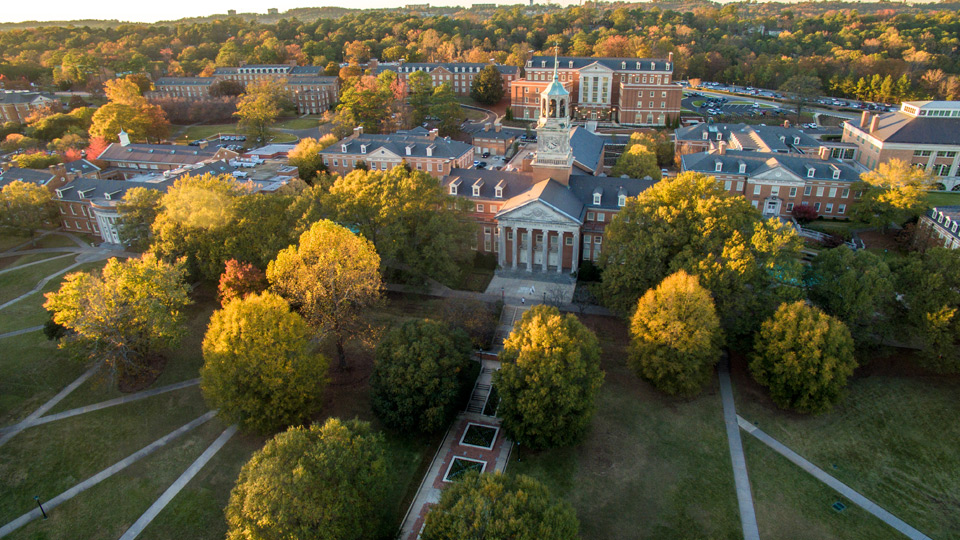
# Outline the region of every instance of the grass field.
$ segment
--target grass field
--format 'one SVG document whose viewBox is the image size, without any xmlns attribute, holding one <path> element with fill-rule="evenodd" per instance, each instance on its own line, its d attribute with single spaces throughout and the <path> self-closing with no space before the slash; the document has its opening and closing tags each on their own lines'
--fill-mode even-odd
<svg viewBox="0 0 960 540">
<path fill-rule="evenodd" d="M 58 290 L 63 279 L 70 273 L 102 268 L 106 261 L 97 261 L 81 264 L 69 272 L 49 281 L 43 289 L 37 293 L 27 297 L 7 307 L 0 311 L 0 334 L 43 324 L 49 318 L 49 314 L 42 306 L 46 300 L 43 294 Z M 67 257 L 62 260 L 72 261 L 72 257 Z"/>
<path fill-rule="evenodd" d="M 0 256 L 0 270 L 9 269 L 13 270 L 16 267 L 25 265 L 31 263 L 69 254 L 59 253 L 37 253 L 21 255 L 14 251 L 14 254 L 5 256 Z"/>
<path fill-rule="evenodd" d="M 599 411 L 584 442 L 574 447 L 538 452 L 521 449 L 514 453 L 507 472 L 527 474 L 544 481 L 554 493 L 564 497 L 574 506 L 581 524 L 581 538 L 629 538 L 633 539 L 694 538 L 729 539 L 742 538 L 717 381 L 712 381 L 701 396 L 691 400 L 668 399 L 640 380 L 624 366 L 626 331 L 622 322 L 607 318 L 588 318 L 587 323 L 597 332 L 603 347 L 603 368 L 607 375 L 599 399 Z"/>
<path fill-rule="evenodd" d="M 938 206 L 960 205 L 960 191 L 956 192 L 928 192 L 928 202 L 931 207 Z"/>
<path fill-rule="evenodd" d="M 276 123 L 272 126 L 273 128 L 294 129 L 294 130 L 307 129 L 317 127 L 322 123 L 322 116 L 308 116 L 306 117 L 288 118 Z"/>
<path fill-rule="evenodd" d="M 41 263 L 19 269 L 14 269 L 0 275 L 0 303 L 4 303 L 30 291 L 36 287 L 42 279 L 74 264 L 73 258 L 66 257 Z"/>
<path fill-rule="evenodd" d="M 201 139 L 205 139 L 209 137 L 215 136 L 221 133 L 226 134 L 233 134 L 237 133 L 237 126 L 234 122 L 229 124 L 222 124 L 200 125 L 192 126 L 188 127 L 184 133 L 178 137 L 176 142 L 185 143 L 195 140 Z"/>
<path fill-rule="evenodd" d="M 806 458 L 905 521 L 933 538 L 960 538 L 960 477 L 955 472 L 960 469 L 960 451 L 956 443 L 960 438 L 960 425 L 956 421 L 960 413 L 960 403 L 956 398 L 960 389 L 960 380 L 956 377 L 914 376 L 910 377 L 885 374 L 882 369 L 891 362 L 876 360 L 873 365 L 862 368 L 851 382 L 846 399 L 831 411 L 817 416 L 804 416 L 779 410 L 767 399 L 764 392 L 749 380 L 741 369 L 735 384 L 739 414 Z"/>
<path fill-rule="evenodd" d="M 851 221 L 819 220 L 815 220 L 807 224 L 802 227 L 822 232 L 833 234 L 841 234 L 848 233 L 854 229 L 858 229 L 866 227 L 862 222 Z"/>
<path fill-rule="evenodd" d="M 475 122 L 486 118 L 486 114 L 484 112 L 473 109 L 467 108 L 462 108 L 468 120 Z"/>
</svg>

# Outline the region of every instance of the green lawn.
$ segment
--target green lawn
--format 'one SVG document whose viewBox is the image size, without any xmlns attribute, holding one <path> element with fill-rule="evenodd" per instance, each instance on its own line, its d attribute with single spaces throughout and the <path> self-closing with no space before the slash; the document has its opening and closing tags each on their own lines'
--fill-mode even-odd
<svg viewBox="0 0 960 540">
<path fill-rule="evenodd" d="M 106 261 L 94 261 L 96 262 L 85 263 L 80 265 L 69 272 L 49 281 L 45 287 L 37 293 L 27 297 L 7 307 L 0 311 L 0 333 L 3 333 L 39 325 L 47 321 L 49 317 L 48 312 L 42 307 L 46 300 L 44 293 L 57 291 L 66 275 L 76 272 L 102 268 Z M 63 259 L 73 261 L 70 257 Z"/>
<path fill-rule="evenodd" d="M 583 442 L 574 447 L 538 452 L 522 449 L 512 455 L 508 472 L 531 475 L 545 482 L 555 494 L 562 496 L 574 506 L 580 521 L 582 538 L 629 538 L 633 539 L 694 538 L 729 539 L 742 538 L 717 381 L 713 380 L 701 396 L 691 400 L 669 399 L 638 378 L 624 366 L 626 331 L 622 322 L 607 318 L 587 318 L 588 323 L 597 332 L 604 350 L 603 361 L 606 379 L 599 398 L 599 409 L 591 430 Z"/>
<path fill-rule="evenodd" d="M 200 125 L 192 126 L 188 127 L 184 133 L 178 137 L 177 142 L 186 143 L 194 140 L 203 139 L 217 135 L 221 133 L 226 134 L 237 134 L 237 124 L 231 123 L 229 124 L 222 124 Z"/>
<path fill-rule="evenodd" d="M 938 206 L 960 205 L 960 191 L 956 192 L 928 192 L 928 202 L 931 207 Z"/>
<path fill-rule="evenodd" d="M 960 381 L 955 377 L 900 377 L 881 374 L 865 376 L 862 368 L 859 377 L 851 381 L 846 399 L 831 411 L 817 416 L 803 416 L 779 410 L 767 399 L 763 391 L 740 373 L 736 387 L 739 414 L 803 456 L 908 523 L 933 538 L 954 538 L 960 536 L 960 450 L 956 443 L 960 438 L 960 425 L 956 420 L 960 415 Z"/>
<path fill-rule="evenodd" d="M 471 121 L 478 121 L 483 119 L 487 116 L 484 112 L 477 110 L 463 107 L 463 110 L 467 119 Z"/>
<path fill-rule="evenodd" d="M 74 258 L 66 257 L 19 269 L 15 269 L 0 275 L 0 303 L 4 303 L 30 291 L 36 287 L 42 279 L 74 264 Z"/>
<path fill-rule="evenodd" d="M 62 351 L 58 350 L 56 344 L 47 340 L 41 332 L 33 332 L 27 334 L 3 339 L 0 345 L 3 349 L 0 359 L 0 425 L 6 425 L 21 420 L 85 371 L 83 366 L 71 359 Z M 6 447 L 0 447 L 1 452 Z"/>
<path fill-rule="evenodd" d="M 321 116 L 309 116 L 303 117 L 285 119 L 272 125 L 273 128 L 294 129 L 294 130 L 307 129 L 317 127 L 321 124 L 322 118 Z"/>
<path fill-rule="evenodd" d="M 860 229 L 867 226 L 862 223 L 850 220 L 845 221 L 833 220 L 822 220 L 818 219 L 802 226 L 805 228 L 831 234 L 848 234 L 854 229 Z"/>
<path fill-rule="evenodd" d="M 0 256 L 0 270 L 12 269 L 16 267 L 35 262 L 44 260 L 63 255 L 63 253 L 37 253 L 22 255 L 17 252 L 13 252 L 12 254 Z"/>
<path fill-rule="evenodd" d="M 75 248 L 79 247 L 77 243 L 66 235 L 62 234 L 51 233 L 46 235 L 37 241 L 36 248 L 47 248 L 66 247 Z M 23 249 L 33 249 L 32 245 L 31 247 L 26 247 Z M 88 235 L 75 235 L 82 237 Z"/>
<path fill-rule="evenodd" d="M 816 479 L 745 432 L 741 432 L 758 525 L 761 538 L 788 538 L 792 540 L 873 540 L 883 538 L 900 538 L 899 533 Z M 841 512 L 834 510 L 831 506 L 838 500 L 847 507 Z"/>
</svg>

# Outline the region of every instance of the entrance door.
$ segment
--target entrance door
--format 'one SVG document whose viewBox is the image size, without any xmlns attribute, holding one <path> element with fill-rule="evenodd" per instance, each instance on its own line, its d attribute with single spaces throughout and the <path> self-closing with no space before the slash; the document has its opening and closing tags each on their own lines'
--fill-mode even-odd
<svg viewBox="0 0 960 540">
<path fill-rule="evenodd" d="M 521 233 L 521 241 L 518 247 L 518 262 L 522 264 L 529 264 L 529 233 Z"/>
<path fill-rule="evenodd" d="M 545 240 L 544 236 L 541 234 L 537 234 L 535 238 L 537 241 L 534 245 L 534 263 L 536 267 L 541 267 L 543 262 L 543 258 L 542 247 Z"/>
<path fill-rule="evenodd" d="M 774 216 L 779 215 L 781 202 L 779 199 L 768 199 L 765 204 L 763 214 L 767 216 Z"/>
</svg>

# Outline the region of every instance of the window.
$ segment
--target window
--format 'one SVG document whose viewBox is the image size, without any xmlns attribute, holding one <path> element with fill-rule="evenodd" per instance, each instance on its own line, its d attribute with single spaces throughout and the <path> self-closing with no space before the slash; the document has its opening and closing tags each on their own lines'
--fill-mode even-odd
<svg viewBox="0 0 960 540">
<path fill-rule="evenodd" d="M 815 169 L 811 167 L 810 166 L 807 170 L 807 177 L 809 178 L 813 178 L 815 173 Z"/>
<path fill-rule="evenodd" d="M 600 222 L 604 222 L 605 218 L 605 213 L 601 212 L 598 212 L 597 215 L 597 221 Z"/>
<path fill-rule="evenodd" d="M 818 212 L 820 211 L 821 202 L 816 202 L 814 205 L 814 209 Z"/>
<path fill-rule="evenodd" d="M 789 197 L 794 198 L 792 197 L 796 197 L 797 193 L 797 188 L 795 187 L 791 187 L 789 193 Z M 792 207 L 792 202 L 791 205 Z"/>
<path fill-rule="evenodd" d="M 602 237 L 600 236 L 596 236 L 594 242 L 595 245 L 600 245 L 602 242 Z"/>
<path fill-rule="evenodd" d="M 728 180 L 724 182 L 724 188 L 726 191 L 730 191 L 732 186 L 732 182 L 729 180 Z"/>
<path fill-rule="evenodd" d="M 567 246 L 572 246 L 573 244 L 573 237 L 571 236 L 566 236 L 564 240 L 564 244 Z"/>
<path fill-rule="evenodd" d="M 490 205 L 490 212 L 492 213 L 496 213 L 498 208 L 496 205 Z"/>
<path fill-rule="evenodd" d="M 457 186 L 452 184 L 449 187 L 450 194 L 453 195 L 457 195 Z"/>
<path fill-rule="evenodd" d="M 779 186 L 772 186 L 771 189 L 771 196 L 779 196 Z"/>
<path fill-rule="evenodd" d="M 498 186 L 498 187 L 495 188 L 495 197 L 498 198 L 502 198 L 503 194 L 503 188 Z"/>
<path fill-rule="evenodd" d="M 845 212 L 845 204 L 839 204 L 838 207 L 838 213 L 840 214 L 844 214 Z"/>
<path fill-rule="evenodd" d="M 821 197 L 825 194 L 824 193 L 825 188 L 821 186 L 819 187 L 817 187 L 816 195 L 817 197 Z"/>
<path fill-rule="evenodd" d="M 590 234 L 586 234 L 585 236 L 584 234 L 584 243 L 587 244 L 591 244 L 592 242 L 592 237 Z"/>
<path fill-rule="evenodd" d="M 787 203 L 786 207 L 786 211 L 789 212 L 793 211 L 794 203 Z"/>
<path fill-rule="evenodd" d="M 722 168 L 722 163 L 718 161 L 716 162 L 715 163 L 715 172 L 721 172 Z"/>
<path fill-rule="evenodd" d="M 755 200 L 751 201 L 752 205 L 754 208 L 758 208 L 758 200 Z"/>
<path fill-rule="evenodd" d="M 849 189 L 843 189 L 841 192 L 841 198 L 848 198 L 849 193 Z"/>
<path fill-rule="evenodd" d="M 938 151 L 937 153 L 937 157 L 943 157 L 952 158 L 956 156 L 958 152 L 954 151 Z"/>
<path fill-rule="evenodd" d="M 472 192 L 473 196 L 479 196 L 480 194 L 480 186 L 473 186 L 472 188 Z"/>
<path fill-rule="evenodd" d="M 619 195 L 618 198 L 618 205 L 619 207 L 623 207 L 625 204 L 626 200 L 626 196 L 624 195 Z"/>
<path fill-rule="evenodd" d="M 333 165 L 336 166 L 338 166 L 338 160 L 336 159 L 333 160 Z"/>
<path fill-rule="evenodd" d="M 857 199 L 859 199 L 862 195 L 862 191 L 856 191 L 854 194 L 854 198 Z"/>
<path fill-rule="evenodd" d="M 745 174 L 746 170 L 746 164 L 744 163 L 740 163 L 739 166 L 738 172 L 741 174 Z"/>
<path fill-rule="evenodd" d="M 916 150 L 913 152 L 913 156 L 918 157 L 929 157 L 932 155 L 932 151 L 928 150 Z"/>
<path fill-rule="evenodd" d="M 595 216 L 594 212 L 587 212 L 587 218 L 586 216 L 587 221 L 593 221 L 595 220 Z"/>
<path fill-rule="evenodd" d="M 933 171 L 934 175 L 939 176 L 947 176 L 949 172 L 950 165 L 946 164 L 935 165 Z"/>
<path fill-rule="evenodd" d="M 512 229 L 507 231 L 506 238 L 507 240 L 512 241 L 514 238 L 514 234 Z"/>
<path fill-rule="evenodd" d="M 761 193 L 761 189 L 762 189 L 761 185 L 758 184 L 754 186 L 754 189 L 753 194 L 756 195 L 760 195 Z"/>
<path fill-rule="evenodd" d="M 479 213 L 483 213 L 484 211 L 484 205 L 482 204 L 477 204 L 476 207 L 476 211 Z"/>
<path fill-rule="evenodd" d="M 743 181 L 738 181 L 736 185 L 736 188 L 737 192 L 741 192 L 743 189 Z"/>
<path fill-rule="evenodd" d="M 831 203 L 827 203 L 825 207 L 825 211 L 827 214 L 831 214 L 833 211 L 833 204 Z"/>
<path fill-rule="evenodd" d="M 600 193 L 594 193 L 593 196 L 593 204 L 596 205 L 600 205 L 601 203 L 602 194 Z"/>
<path fill-rule="evenodd" d="M 828 197 L 832 198 L 836 197 L 837 193 L 837 188 L 830 188 L 828 193 Z"/>
</svg>

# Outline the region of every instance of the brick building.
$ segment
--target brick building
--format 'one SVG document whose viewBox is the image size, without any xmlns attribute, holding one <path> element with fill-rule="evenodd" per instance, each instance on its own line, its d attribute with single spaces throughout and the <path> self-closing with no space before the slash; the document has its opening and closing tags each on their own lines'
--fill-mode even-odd
<svg viewBox="0 0 960 540">
<path fill-rule="evenodd" d="M 682 88 L 672 81 L 673 67 L 672 54 L 666 59 L 563 57 L 536 56 L 526 62 L 524 79 L 515 83 L 520 89 L 511 91 L 511 107 L 516 118 L 537 118 L 536 109 L 529 106 L 536 103 L 535 97 L 550 80 L 556 66 L 558 81 L 571 95 L 571 120 L 576 121 L 597 121 L 639 126 L 643 125 L 662 126 L 680 115 Z"/>
<path fill-rule="evenodd" d="M 495 124 L 487 123 L 482 126 L 474 128 L 468 128 L 471 139 L 476 155 L 482 155 L 489 152 L 492 156 L 503 156 L 513 146 L 519 134 L 513 130 L 503 130 L 501 124 Z"/>
<path fill-rule="evenodd" d="M 722 142 L 730 150 L 753 151 L 767 153 L 780 153 L 810 155 L 820 155 L 821 148 L 827 147 L 829 158 L 851 160 L 856 158 L 858 148 L 853 144 L 836 141 L 821 141 L 818 134 L 812 134 L 807 130 L 794 127 L 787 121 L 781 126 L 715 123 L 700 123 L 679 128 L 674 132 L 675 150 L 678 155 L 716 150 Z"/>
<path fill-rule="evenodd" d="M 822 216 L 832 218 L 847 218 L 850 207 L 862 194 L 853 190 L 853 185 L 859 178 L 859 170 L 850 164 L 837 160 L 791 154 L 767 154 L 750 151 L 727 151 L 721 142 L 720 149 L 711 152 L 688 154 L 681 157 L 681 171 L 692 171 L 715 177 L 727 192 L 743 196 L 766 216 L 789 216 L 795 206 L 803 204 L 811 206 Z"/>
<path fill-rule="evenodd" d="M 960 206 L 941 206 L 932 208 L 927 214 L 921 217 L 921 224 L 926 227 L 930 228 L 937 239 L 943 247 L 954 249 L 960 249 Z"/>
<path fill-rule="evenodd" d="M 894 159 L 905 161 L 930 172 L 941 189 L 960 191 L 960 101 L 913 101 L 902 103 L 900 111 L 876 115 L 868 111 L 864 111 L 859 122 L 845 122 L 842 141 L 856 145 L 859 149 L 857 160 L 872 170 L 879 164 Z"/>
<path fill-rule="evenodd" d="M 43 92 L 39 92 L 8 90 L 0 90 L 0 123 L 8 122 L 25 123 L 25 119 L 35 110 L 60 102 L 54 95 Z"/>
<path fill-rule="evenodd" d="M 355 169 L 356 165 L 361 161 L 367 164 L 370 170 L 387 170 L 406 162 L 412 169 L 422 171 L 439 178 L 456 168 L 472 167 L 474 159 L 474 148 L 469 144 L 437 136 L 437 130 L 427 132 L 421 128 L 414 130 L 385 135 L 368 135 L 363 133 L 362 127 L 356 127 L 354 134 L 319 152 L 329 172 L 344 175 Z"/>
<path fill-rule="evenodd" d="M 411 74 L 419 71 L 426 72 L 431 78 L 434 88 L 448 82 L 457 95 L 466 96 L 470 94 L 473 80 L 484 68 L 491 64 L 479 63 L 451 62 L 449 63 L 379 63 L 374 65 L 372 70 L 375 75 L 387 70 L 396 72 L 405 82 Z M 499 71 L 504 85 L 505 95 L 509 95 L 512 82 L 518 79 L 519 71 L 518 67 L 496 64 L 492 64 Z"/>
<path fill-rule="evenodd" d="M 123 179 L 149 172 L 174 170 L 187 166 L 235 158 L 238 153 L 224 148 L 153 144 L 131 144 L 126 133 L 120 132 L 120 143 L 112 143 L 95 159 L 106 162 L 107 168 L 100 172 L 101 177 Z"/>
</svg>

